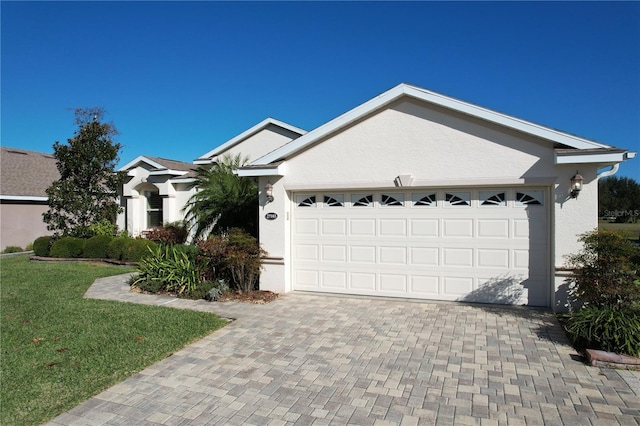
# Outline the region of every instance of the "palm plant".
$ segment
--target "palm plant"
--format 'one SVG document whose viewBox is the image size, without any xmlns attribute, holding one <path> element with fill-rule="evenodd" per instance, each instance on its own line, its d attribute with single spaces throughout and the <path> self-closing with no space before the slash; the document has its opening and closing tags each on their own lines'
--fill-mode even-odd
<svg viewBox="0 0 640 426">
<path fill-rule="evenodd" d="M 205 236 L 210 231 L 219 235 L 234 227 L 244 229 L 253 236 L 257 236 L 258 187 L 251 178 L 237 176 L 234 171 L 246 164 L 248 160 L 239 154 L 235 156 L 226 155 L 219 161 L 211 165 L 204 166 L 199 168 L 193 185 L 198 188 L 196 193 L 190 198 L 185 207 L 187 222 L 191 224 L 194 237 L 198 238 Z"/>
</svg>

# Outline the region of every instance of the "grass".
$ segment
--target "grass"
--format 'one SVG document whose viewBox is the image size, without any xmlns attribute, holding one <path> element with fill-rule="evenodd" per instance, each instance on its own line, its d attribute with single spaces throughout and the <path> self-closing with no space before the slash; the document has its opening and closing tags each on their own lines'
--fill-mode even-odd
<svg viewBox="0 0 640 426">
<path fill-rule="evenodd" d="M 0 259 L 0 301 L 2 310 L 0 320 L 1 345 L 0 424 L 13 425 L 41 424 L 118 382 L 167 356 L 224 325 L 225 321 L 213 314 L 159 307 L 109 301 L 82 299 L 83 294 L 96 278 L 130 272 L 130 268 L 89 263 L 30 262 L 27 255 Z"/>
<path fill-rule="evenodd" d="M 625 232 L 629 233 L 631 238 L 636 239 L 640 238 L 640 221 L 636 223 L 611 223 L 607 220 L 599 220 L 598 225 L 599 229 L 604 229 L 614 231 L 618 231 Z"/>
</svg>

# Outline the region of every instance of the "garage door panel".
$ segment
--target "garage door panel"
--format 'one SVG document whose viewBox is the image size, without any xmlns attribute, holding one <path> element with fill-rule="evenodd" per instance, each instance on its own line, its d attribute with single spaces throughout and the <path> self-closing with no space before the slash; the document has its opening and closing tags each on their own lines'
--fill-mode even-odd
<svg viewBox="0 0 640 426">
<path fill-rule="evenodd" d="M 444 248 L 443 251 L 443 266 L 448 267 L 473 267 L 473 249 Z"/>
<path fill-rule="evenodd" d="M 321 271 L 321 284 L 322 288 L 333 290 L 347 289 L 347 273 L 340 271 Z"/>
<path fill-rule="evenodd" d="M 391 264 L 406 265 L 407 261 L 407 247 L 396 247 L 382 246 L 378 248 L 379 252 L 379 263 L 384 264 Z"/>
<path fill-rule="evenodd" d="M 330 262 L 347 262 L 347 245 L 322 245 L 322 260 Z"/>
<path fill-rule="evenodd" d="M 295 272 L 296 288 L 300 290 L 315 290 L 319 289 L 319 273 L 315 270 L 310 270 L 300 269 Z"/>
<path fill-rule="evenodd" d="M 350 246 L 350 262 L 376 264 L 376 246 Z"/>
<path fill-rule="evenodd" d="M 478 234 L 478 238 L 497 238 L 504 239 L 509 238 L 509 219 L 478 219 L 477 222 Z"/>
<path fill-rule="evenodd" d="M 469 238 L 473 237 L 473 219 L 443 219 L 443 237 L 450 238 L 459 238 L 464 237 Z"/>
<path fill-rule="evenodd" d="M 473 290 L 473 285 L 474 279 L 471 277 L 443 277 L 443 294 L 450 296 L 455 296 L 457 297 L 465 295 Z"/>
<path fill-rule="evenodd" d="M 477 249 L 478 260 L 477 265 L 481 268 L 485 267 L 490 267 L 509 268 L 509 250 L 505 249 Z"/>
<path fill-rule="evenodd" d="M 322 219 L 322 234 L 330 236 L 346 236 L 347 232 L 346 219 Z"/>
<path fill-rule="evenodd" d="M 359 219 L 351 219 L 349 225 L 350 223 L 350 236 L 363 236 L 376 237 L 376 219 Z"/>
<path fill-rule="evenodd" d="M 439 283 L 439 276 L 419 275 L 412 275 L 410 280 L 411 286 L 410 291 L 416 294 L 421 295 L 426 298 L 436 298 L 441 293 Z"/>
<path fill-rule="evenodd" d="M 350 288 L 357 291 L 363 290 L 368 291 L 367 295 L 376 290 L 376 273 L 370 273 L 358 272 L 356 273 L 351 273 L 349 277 L 350 281 Z"/>
<path fill-rule="evenodd" d="M 315 236 L 318 235 L 319 225 L 319 219 L 313 218 L 308 219 L 297 219 L 295 222 L 295 230 L 296 234 L 301 235 L 311 235 Z"/>
<path fill-rule="evenodd" d="M 427 237 L 431 237 L 436 238 L 439 234 L 439 219 L 410 219 L 410 228 L 409 235 L 412 237 L 418 237 L 422 238 Z"/>
<path fill-rule="evenodd" d="M 410 250 L 411 255 L 410 259 L 411 259 L 410 263 L 413 265 L 439 266 L 439 249 L 434 247 L 412 247 Z"/>
<path fill-rule="evenodd" d="M 406 219 L 397 219 L 379 219 L 380 235 L 382 237 L 402 237 L 406 236 Z"/>
<path fill-rule="evenodd" d="M 316 261 L 320 258 L 318 257 L 319 249 L 318 245 L 297 244 L 294 251 L 295 255 L 294 254 L 294 259 L 299 260 L 309 260 Z"/>
<path fill-rule="evenodd" d="M 400 274 L 385 274 L 383 273 L 379 275 L 380 285 L 380 292 L 390 292 L 397 293 L 406 294 L 407 290 L 407 279 L 406 275 Z"/>
</svg>

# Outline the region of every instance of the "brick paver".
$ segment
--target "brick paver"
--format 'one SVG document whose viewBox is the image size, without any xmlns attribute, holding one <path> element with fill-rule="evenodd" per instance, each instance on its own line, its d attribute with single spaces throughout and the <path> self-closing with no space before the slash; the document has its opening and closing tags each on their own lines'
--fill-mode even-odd
<svg viewBox="0 0 640 426">
<path fill-rule="evenodd" d="M 269 304 L 211 303 L 129 293 L 125 277 L 98 279 L 85 296 L 213 312 L 236 321 L 50 421 L 51 425 L 328 425 L 332 424 L 375 425 L 503 425 L 608 424 L 640 425 L 640 372 L 589 367 L 579 361 L 551 311 L 530 308 L 288 294 Z"/>
</svg>

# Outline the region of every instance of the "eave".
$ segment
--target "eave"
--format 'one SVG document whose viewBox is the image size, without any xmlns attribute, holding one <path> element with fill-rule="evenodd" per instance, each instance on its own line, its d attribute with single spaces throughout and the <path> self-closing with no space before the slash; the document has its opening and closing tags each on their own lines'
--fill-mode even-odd
<svg viewBox="0 0 640 426">
<path fill-rule="evenodd" d="M 555 164 L 578 164 L 595 163 L 608 164 L 619 163 L 636 157 L 636 152 L 631 152 L 626 150 L 615 148 L 597 148 L 595 149 L 586 149 L 582 150 L 574 149 L 555 149 Z"/>
</svg>

